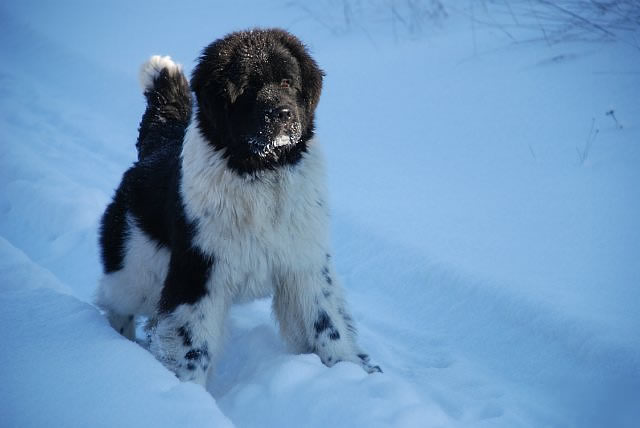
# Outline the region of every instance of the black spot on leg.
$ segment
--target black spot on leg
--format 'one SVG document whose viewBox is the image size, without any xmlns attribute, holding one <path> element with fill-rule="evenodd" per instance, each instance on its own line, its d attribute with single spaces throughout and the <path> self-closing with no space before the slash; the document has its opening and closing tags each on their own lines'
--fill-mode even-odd
<svg viewBox="0 0 640 428">
<path fill-rule="evenodd" d="M 122 327 L 119 329 L 119 333 L 122 334 L 123 334 L 124 330 L 124 327 Z"/>
<path fill-rule="evenodd" d="M 128 318 L 129 322 L 132 322 L 134 318 L 134 315 L 129 315 Z"/>
<path fill-rule="evenodd" d="M 314 326 L 316 333 L 316 340 L 320 334 L 329 329 L 328 335 L 331 340 L 340 340 L 340 334 L 333 324 L 329 316 L 323 309 L 319 314 L 318 318 L 314 324 Z"/>
<path fill-rule="evenodd" d="M 195 370 L 196 369 L 196 365 L 192 363 L 188 363 L 187 365 L 187 369 L 191 371 Z"/>
<path fill-rule="evenodd" d="M 361 353 L 356 355 L 364 362 L 368 362 L 369 360 L 369 356 L 367 354 Z"/>
<path fill-rule="evenodd" d="M 322 270 L 322 274 L 325 280 L 325 281 L 328 285 L 332 285 L 333 284 L 332 279 L 329 273 L 329 269 L 328 266 L 325 265 Z"/>
<path fill-rule="evenodd" d="M 177 329 L 177 333 L 183 340 L 183 345 L 186 347 L 191 347 L 192 345 L 192 339 L 189 331 L 186 326 L 182 326 Z"/>
<path fill-rule="evenodd" d="M 333 325 L 327 313 L 323 310 L 322 309 L 319 314 L 318 318 L 314 324 L 314 328 L 317 334 L 321 333 L 326 330 L 333 327 Z"/>
<path fill-rule="evenodd" d="M 185 358 L 189 360 L 194 360 L 196 361 L 200 359 L 201 358 L 201 354 L 199 350 L 192 349 L 185 354 Z"/>
<path fill-rule="evenodd" d="M 209 356 L 207 342 L 202 347 L 198 348 L 193 348 L 188 351 L 184 356 L 185 359 L 188 360 L 188 364 L 193 364 L 197 363 L 201 366 L 208 365 L 209 361 Z"/>
</svg>

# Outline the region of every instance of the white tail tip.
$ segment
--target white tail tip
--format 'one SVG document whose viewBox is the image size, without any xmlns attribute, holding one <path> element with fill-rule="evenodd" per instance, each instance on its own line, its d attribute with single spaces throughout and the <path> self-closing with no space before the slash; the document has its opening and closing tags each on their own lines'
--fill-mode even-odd
<svg viewBox="0 0 640 428">
<path fill-rule="evenodd" d="M 146 91 L 153 87 L 155 79 L 163 69 L 167 69 L 169 75 L 182 72 L 182 66 L 171 59 L 170 56 L 164 56 L 154 55 L 141 66 L 139 74 L 139 81 L 143 91 Z"/>
</svg>

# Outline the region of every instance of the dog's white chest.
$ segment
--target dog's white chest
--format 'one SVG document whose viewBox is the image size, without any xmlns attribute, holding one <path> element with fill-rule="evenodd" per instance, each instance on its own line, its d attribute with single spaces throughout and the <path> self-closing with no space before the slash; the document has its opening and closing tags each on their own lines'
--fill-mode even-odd
<svg viewBox="0 0 640 428">
<path fill-rule="evenodd" d="M 313 269 L 319 257 L 323 256 L 327 249 L 327 229 L 328 217 L 325 205 L 326 199 L 321 155 L 312 148 L 298 166 L 267 172 L 251 177 L 240 176 L 226 168 L 224 159 L 199 137 L 198 133 L 190 128 L 185 139 L 183 154 L 183 174 L 181 191 L 187 215 L 197 226 L 194 241 L 199 248 L 215 260 L 210 284 L 218 290 L 223 289 L 236 301 L 268 295 L 272 292 L 273 282 L 279 273 L 294 270 Z"/>
</svg>

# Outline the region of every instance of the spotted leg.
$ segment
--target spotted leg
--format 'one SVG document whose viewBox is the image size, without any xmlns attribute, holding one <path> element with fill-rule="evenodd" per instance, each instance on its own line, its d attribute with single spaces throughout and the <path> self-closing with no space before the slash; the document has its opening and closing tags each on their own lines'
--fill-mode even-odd
<svg viewBox="0 0 640 428">
<path fill-rule="evenodd" d="M 191 381 L 205 385 L 208 373 L 212 360 L 221 346 L 223 330 L 223 325 L 227 310 L 227 305 L 223 298 L 207 295 L 196 303 L 181 305 L 169 314 L 160 315 L 150 329 L 150 350 L 166 367 L 175 372 L 176 376 L 183 381 Z"/>
<path fill-rule="evenodd" d="M 182 380 L 205 384 L 211 361 L 221 346 L 224 322 L 228 307 L 228 300 L 223 292 L 219 292 L 213 283 L 213 258 L 206 256 L 193 246 L 185 250 L 173 252 L 159 304 L 158 314 L 149 327 L 150 350 L 166 367 L 175 372 L 178 378 Z"/>
<path fill-rule="evenodd" d="M 323 363 L 329 367 L 340 361 L 350 361 L 360 365 L 367 373 L 382 372 L 379 366 L 371 364 L 368 355 L 360 350 L 356 342 L 356 331 L 353 320 L 348 312 L 342 294 L 342 288 L 336 279 L 329 255 L 325 256 L 309 271 L 290 271 L 281 275 L 276 286 L 273 304 L 282 334 L 291 345 L 295 352 L 315 352 Z"/>
</svg>

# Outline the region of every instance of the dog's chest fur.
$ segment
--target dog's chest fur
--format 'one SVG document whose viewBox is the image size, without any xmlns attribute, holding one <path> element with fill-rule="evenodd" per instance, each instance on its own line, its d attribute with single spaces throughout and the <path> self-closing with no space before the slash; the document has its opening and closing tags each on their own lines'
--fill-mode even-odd
<svg viewBox="0 0 640 428">
<path fill-rule="evenodd" d="M 194 125 L 187 129 L 182 155 L 182 177 L 180 190 L 188 219 L 196 225 L 194 243 L 203 253 L 214 258 L 213 274 L 209 286 L 226 293 L 235 301 L 269 295 L 279 276 L 318 268 L 328 250 L 327 236 L 328 220 L 323 160 L 317 145 L 310 144 L 308 151 L 300 162 L 294 166 L 261 172 L 253 176 L 240 176 L 227 167 L 225 159 L 206 142 Z"/>
</svg>

